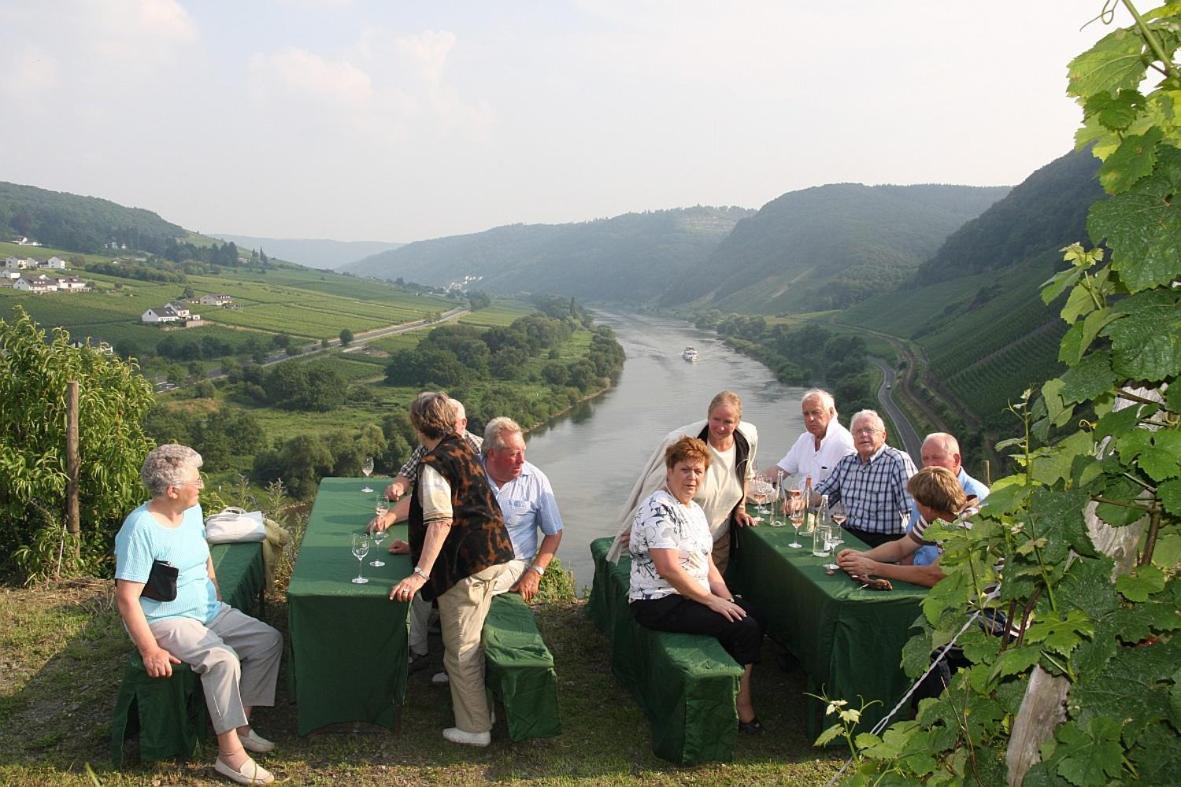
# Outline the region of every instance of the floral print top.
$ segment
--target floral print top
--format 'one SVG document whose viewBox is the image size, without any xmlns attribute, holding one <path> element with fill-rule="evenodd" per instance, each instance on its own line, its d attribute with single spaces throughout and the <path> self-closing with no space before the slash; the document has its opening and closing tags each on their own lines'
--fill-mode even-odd
<svg viewBox="0 0 1181 787">
<path fill-rule="evenodd" d="M 654 492 L 640 504 L 633 520 L 629 548 L 631 560 L 629 600 L 650 600 L 662 598 L 677 592 L 672 585 L 659 575 L 649 552 L 653 548 L 677 549 L 680 566 L 704 591 L 709 592 L 709 570 L 713 541 L 704 511 L 695 501 L 683 505 L 664 488 Z"/>
</svg>

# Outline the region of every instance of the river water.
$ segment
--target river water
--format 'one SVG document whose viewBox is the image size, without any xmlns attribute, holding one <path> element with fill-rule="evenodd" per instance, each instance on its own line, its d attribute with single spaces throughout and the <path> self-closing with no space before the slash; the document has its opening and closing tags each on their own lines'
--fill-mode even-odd
<svg viewBox="0 0 1181 787">
<path fill-rule="evenodd" d="M 662 437 L 675 428 L 706 417 L 708 403 L 716 393 L 729 387 L 743 397 L 743 419 L 756 425 L 759 435 L 758 468 L 770 467 L 784 454 L 803 429 L 798 401 L 804 389 L 782 385 L 765 366 L 728 348 L 714 336 L 681 321 L 630 314 L 597 312 L 596 320 L 613 328 L 627 356 L 618 386 L 528 436 L 527 457 L 551 479 L 566 528 L 558 555 L 564 565 L 574 571 L 579 592 L 594 579 L 589 543 L 600 536 L 614 535 L 614 522 L 641 468 Z M 687 344 L 697 348 L 701 357 L 693 364 L 680 357 Z"/>
</svg>

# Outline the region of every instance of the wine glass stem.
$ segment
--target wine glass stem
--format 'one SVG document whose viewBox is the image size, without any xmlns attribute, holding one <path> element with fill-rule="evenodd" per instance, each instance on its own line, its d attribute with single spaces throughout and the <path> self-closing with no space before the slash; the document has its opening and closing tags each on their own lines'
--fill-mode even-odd
<svg viewBox="0 0 1181 787">
<path fill-rule="evenodd" d="M 363 575 L 364 555 L 359 560 L 359 568 L 358 579 L 362 579 Z"/>
</svg>

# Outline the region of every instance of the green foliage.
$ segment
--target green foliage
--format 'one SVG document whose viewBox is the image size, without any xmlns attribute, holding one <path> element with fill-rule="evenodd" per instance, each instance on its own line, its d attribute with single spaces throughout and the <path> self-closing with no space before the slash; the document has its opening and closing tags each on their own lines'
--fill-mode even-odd
<svg viewBox="0 0 1181 787">
<path fill-rule="evenodd" d="M 1019 633 L 1013 639 L 970 632 L 961 643 L 969 662 L 939 699 L 925 701 L 915 722 L 898 722 L 881 735 L 856 738 L 860 763 L 853 781 L 895 780 L 926 783 L 1003 781 L 1009 731 L 1035 666 L 1068 682 L 1066 720 L 1041 744 L 1041 762 L 1025 775 L 1026 784 L 1102 785 L 1142 780 L 1148 783 L 1174 782 L 1181 757 L 1181 657 L 1178 564 L 1181 523 L 1176 486 L 1181 477 L 1181 402 L 1176 394 L 1181 363 L 1181 291 L 1173 286 L 1181 272 L 1181 127 L 1174 109 L 1181 90 L 1176 51 L 1181 42 L 1181 5 L 1173 3 L 1142 17 L 1125 1 L 1137 24 L 1107 36 L 1070 65 L 1070 91 L 1085 110 L 1080 145 L 1090 145 L 1103 162 L 1100 177 L 1110 197 L 1093 205 L 1086 221 L 1094 250 L 1076 244 L 1064 250 L 1069 267 L 1047 282 L 1041 293 L 1046 304 L 1067 296 L 1059 312 L 1068 327 L 1058 353 L 1067 370 L 1013 407 L 1025 426 L 1024 434 L 997 447 L 1012 452 L 1021 473 L 1000 480 L 971 530 L 935 528 L 927 532 L 945 548 L 941 565 L 946 575 L 923 602 L 922 633 L 908 650 L 911 662 L 960 630 L 965 609 L 1003 611 Z M 1101 553 L 1084 518 L 1091 505 L 1098 516 L 1135 546 L 1122 563 Z M 889 759 L 877 756 L 894 735 Z M 1138 93 L 1148 74 L 1151 91 Z M 999 582 L 999 596 L 987 591 Z"/>
<path fill-rule="evenodd" d="M 339 339 L 342 346 L 346 347 L 351 344 L 354 338 L 353 332 L 346 327 L 339 332 Z"/>
<path fill-rule="evenodd" d="M 268 402 L 279 408 L 294 410 L 308 410 L 324 412 L 334 409 L 342 403 L 345 387 L 343 379 L 330 365 L 317 362 L 305 364 L 287 362 L 275 365 L 266 375 L 262 383 Z"/>
<path fill-rule="evenodd" d="M 554 557 L 546 568 L 545 574 L 541 577 L 534 603 L 542 605 L 558 603 L 568 603 L 577 601 L 576 585 L 573 572 L 563 567 L 560 559 Z"/>
<path fill-rule="evenodd" d="M 82 539 L 81 550 L 90 571 L 99 569 L 108 554 L 118 523 L 142 498 L 138 469 L 151 444 L 139 424 L 152 401 L 151 388 L 136 372 L 135 364 L 90 347 L 71 347 L 68 332 L 56 328 L 48 342 L 45 333 L 18 307 L 11 321 L 0 320 L 0 424 L 0 538 L 0 571 L 12 570 L 11 556 L 18 547 L 33 544 L 37 531 L 51 528 L 64 518 L 66 482 L 66 409 L 67 383 L 72 380 L 80 382 L 80 496 Z"/>
</svg>

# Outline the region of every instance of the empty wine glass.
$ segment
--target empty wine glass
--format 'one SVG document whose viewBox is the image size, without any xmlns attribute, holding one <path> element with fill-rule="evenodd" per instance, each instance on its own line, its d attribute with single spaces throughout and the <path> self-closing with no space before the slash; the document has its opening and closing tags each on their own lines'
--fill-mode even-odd
<svg viewBox="0 0 1181 787">
<path fill-rule="evenodd" d="M 388 530 L 375 527 L 371 532 L 370 537 L 373 546 L 380 556 L 380 547 L 388 532 Z M 375 512 L 378 518 L 385 516 L 389 509 L 389 505 L 383 494 L 378 494 L 375 503 Z M 381 567 L 386 564 L 379 558 L 373 560 L 368 564 L 374 567 Z"/>
<path fill-rule="evenodd" d="M 364 476 L 367 478 L 371 475 L 374 469 L 374 461 L 373 457 L 366 457 L 361 466 L 361 470 Z M 374 490 L 366 484 L 361 491 L 365 494 L 371 494 Z"/>
<path fill-rule="evenodd" d="M 835 562 L 835 558 L 837 554 L 837 549 L 843 542 L 843 528 L 835 524 L 835 515 L 833 515 L 834 525 L 826 528 L 825 535 L 825 541 L 826 549 L 830 550 L 834 560 L 825 565 L 825 569 L 831 572 L 837 571 L 840 567 Z"/>
<path fill-rule="evenodd" d="M 355 584 L 366 584 L 369 580 L 363 577 L 363 573 L 364 558 L 369 553 L 370 541 L 368 534 L 364 533 L 352 533 L 351 544 L 352 553 L 359 562 L 359 569 L 358 576 L 350 581 Z"/>
</svg>

